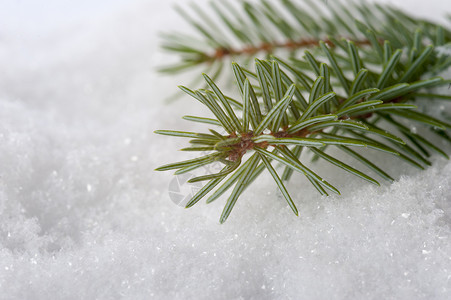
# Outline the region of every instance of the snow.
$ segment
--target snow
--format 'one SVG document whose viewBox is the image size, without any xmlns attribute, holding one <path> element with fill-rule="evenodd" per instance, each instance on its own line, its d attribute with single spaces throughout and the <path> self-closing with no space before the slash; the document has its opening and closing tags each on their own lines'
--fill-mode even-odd
<svg viewBox="0 0 451 300">
<path fill-rule="evenodd" d="M 159 165 L 188 157 L 177 150 L 185 145 L 185 141 L 152 134 L 155 129 L 193 129 L 204 128 L 179 119 L 183 114 L 199 114 L 200 106 L 186 97 L 170 104 L 163 100 L 174 92 L 177 84 L 187 84 L 185 77 L 166 78 L 153 70 L 168 56 L 158 51 L 157 31 L 180 26 L 168 1 L 62 1 L 46 1 L 41 5 L 28 1 L 0 2 L 0 59 L 0 280 L 0 299 L 336 299 L 451 299 L 451 162 L 437 156 L 433 156 L 433 166 L 420 172 L 383 154 L 373 153 L 397 180 L 393 183 L 376 187 L 323 164 L 314 168 L 334 185 L 341 187 L 342 196 L 322 197 L 299 175 L 288 186 L 301 213 L 297 219 L 284 201 L 269 174 L 265 174 L 239 200 L 227 223 L 219 225 L 218 220 L 226 199 L 222 198 L 207 206 L 202 201 L 188 211 L 175 204 L 169 196 L 174 179 L 170 172 L 158 173 L 152 170 Z M 418 1 L 404 1 L 407 9 L 431 17 L 443 12 L 441 1 L 428 1 L 428 7 Z M 191 187 L 183 186 L 182 194 L 190 192 Z"/>
</svg>

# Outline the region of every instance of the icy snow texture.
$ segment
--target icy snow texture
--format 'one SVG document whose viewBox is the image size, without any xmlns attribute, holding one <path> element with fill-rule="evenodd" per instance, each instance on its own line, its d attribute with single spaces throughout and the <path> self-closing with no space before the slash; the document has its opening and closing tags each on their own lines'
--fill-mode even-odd
<svg viewBox="0 0 451 300">
<path fill-rule="evenodd" d="M 300 218 L 295 218 L 278 192 L 270 176 L 266 173 L 240 200 L 225 225 L 218 225 L 218 218 L 225 202 L 223 198 L 208 206 L 201 202 L 189 210 L 182 209 L 169 200 L 168 186 L 173 178 L 170 173 L 156 173 L 152 170 L 162 163 L 185 158 L 184 154 L 175 150 L 184 145 L 184 141 L 153 135 L 155 129 L 189 129 L 200 128 L 179 119 L 183 114 L 194 113 L 201 108 L 187 97 L 168 106 L 162 100 L 173 92 L 177 84 L 187 84 L 186 79 L 163 78 L 152 70 L 165 56 L 157 51 L 156 32 L 165 26 L 175 28 L 180 24 L 167 3 L 114 1 L 118 7 L 96 12 L 92 18 L 55 18 L 61 26 L 52 23 L 52 16 L 44 16 L 38 8 L 10 23 L 4 17 L 0 32 L 0 166 L 0 299 L 276 299 L 451 299 L 451 162 L 435 156 L 433 166 L 422 173 L 386 156 L 374 153 L 397 178 L 395 183 L 377 188 L 321 163 L 315 169 L 341 188 L 343 197 L 320 197 L 302 176 L 295 177 L 289 186 L 300 211 Z M 429 0 L 429 9 L 421 12 L 431 15 L 436 9 Z M 69 7 L 60 13 L 74 13 Z M 24 8 L 30 1 L 21 1 Z"/>
</svg>

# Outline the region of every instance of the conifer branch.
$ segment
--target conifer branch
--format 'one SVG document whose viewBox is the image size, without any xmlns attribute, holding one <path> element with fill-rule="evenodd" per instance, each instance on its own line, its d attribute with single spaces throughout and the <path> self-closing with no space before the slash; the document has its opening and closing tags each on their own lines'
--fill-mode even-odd
<svg viewBox="0 0 451 300">
<path fill-rule="evenodd" d="M 351 40 L 358 47 L 379 43 L 375 50 L 382 56 L 383 40 L 387 41 L 397 48 L 416 43 L 423 38 L 431 39 L 438 46 L 451 38 L 451 32 L 426 20 L 415 18 L 392 6 L 369 3 L 365 1 L 354 2 L 332 1 L 326 4 L 321 1 L 305 0 L 300 3 L 292 0 L 271 1 L 261 0 L 255 4 L 245 1 L 213 2 L 201 7 L 191 2 L 191 9 L 183 9 L 177 6 L 177 11 L 198 34 L 194 36 L 188 36 L 177 33 L 168 33 L 164 35 L 163 48 L 180 56 L 182 61 L 171 66 L 161 67 L 161 71 L 169 73 L 179 72 L 200 65 L 204 65 L 204 72 L 212 73 L 214 78 L 220 76 L 226 59 L 244 62 L 257 56 L 264 56 L 270 54 L 278 54 L 282 49 L 294 57 L 303 50 L 317 47 L 321 40 L 331 47 L 338 45 L 342 39 Z M 437 35 L 436 30 L 440 31 Z"/>
<path fill-rule="evenodd" d="M 275 55 L 265 59 L 256 58 L 253 69 L 249 69 L 237 63 L 232 63 L 232 71 L 242 99 L 232 99 L 216 84 L 215 79 L 204 74 L 206 88 L 194 90 L 181 86 L 181 90 L 207 107 L 212 112 L 209 117 L 185 116 L 184 119 L 209 125 L 209 133 L 204 133 L 158 130 L 158 134 L 189 138 L 192 146 L 181 150 L 201 152 L 201 157 L 158 167 L 158 171 L 177 170 L 176 174 L 186 173 L 212 163 L 220 163 L 224 166 L 220 172 L 191 178 L 191 182 L 207 182 L 185 207 L 190 207 L 209 194 L 208 203 L 216 199 L 228 190 L 232 190 L 220 219 L 221 224 L 227 219 L 239 197 L 265 169 L 269 172 L 293 212 L 298 216 L 298 209 L 284 184 L 294 171 L 305 175 L 320 194 L 339 193 L 338 189 L 304 164 L 301 152 L 312 151 L 315 160 L 321 159 L 366 181 L 379 185 L 377 180 L 325 152 L 329 146 L 335 146 L 367 167 L 384 180 L 393 181 L 392 177 L 369 158 L 351 149 L 355 147 L 368 148 L 384 152 L 421 169 L 430 164 L 430 151 L 448 158 L 447 153 L 423 135 L 409 131 L 405 123 L 417 123 L 428 127 L 445 141 L 451 141 L 446 131 L 451 128 L 451 124 L 421 112 L 411 102 L 420 97 L 448 100 L 450 96 L 425 93 L 424 89 L 449 84 L 449 80 L 431 75 L 451 65 L 450 57 L 437 52 L 434 47 L 450 44 L 451 35 L 449 30 L 429 22 L 417 20 L 389 7 L 375 5 L 371 7 L 378 12 L 369 15 L 365 22 L 357 20 L 350 26 L 351 11 L 368 14 L 368 7 L 355 4 L 348 8 L 339 3 L 330 8 L 328 14 L 316 9 L 317 17 L 309 17 L 289 0 L 281 0 L 281 5 L 293 13 L 299 28 L 294 27 L 273 4 L 263 0 L 255 5 L 243 1 L 243 10 L 249 19 L 235 13 L 236 20 L 230 20 L 216 4 L 212 4 L 218 16 L 237 39 L 255 46 L 252 36 L 264 44 L 251 48 L 231 48 L 227 41 L 213 41 L 214 34 L 206 29 L 221 28 L 197 7 L 200 18 L 211 26 L 207 27 L 193 19 L 186 17 L 204 36 L 211 45 L 227 52 L 210 56 L 211 60 L 234 54 L 257 54 L 268 41 L 273 42 L 261 29 L 263 22 L 272 24 L 289 41 L 296 40 L 300 32 L 307 32 L 318 40 L 312 39 L 302 45 L 292 44 L 293 48 L 310 45 L 312 51 L 305 51 L 303 57 L 292 56 L 287 60 Z M 330 33 L 337 35 L 349 35 L 351 39 L 318 38 Z M 183 51 L 207 58 L 208 54 L 189 50 L 185 47 Z M 275 161 L 285 168 L 280 176 L 273 165 Z M 285 43 L 272 43 L 271 50 L 276 47 L 292 47 Z M 310 8 L 316 7 L 311 1 L 305 0 Z M 245 24 L 252 25 L 248 30 L 243 30 Z M 236 8 L 226 5 L 229 12 Z M 394 18 L 394 13 L 402 23 Z M 183 49 L 171 47 L 177 51 Z"/>
</svg>

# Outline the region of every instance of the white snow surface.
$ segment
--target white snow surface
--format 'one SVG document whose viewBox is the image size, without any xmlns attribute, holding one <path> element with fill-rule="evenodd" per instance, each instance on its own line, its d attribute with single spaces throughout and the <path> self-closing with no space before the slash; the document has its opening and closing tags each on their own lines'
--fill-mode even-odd
<svg viewBox="0 0 451 300">
<path fill-rule="evenodd" d="M 163 76 L 154 71 L 168 56 L 159 52 L 157 32 L 167 28 L 179 28 L 182 24 L 167 1 L 97 1 L 95 6 L 89 1 L 43 1 L 41 6 L 29 0 L 14 2 L 1 1 L 0 48 L 0 299 L 451 299 L 451 162 L 433 155 L 433 166 L 422 172 L 380 153 L 372 152 L 378 161 L 395 176 L 396 182 L 376 187 L 322 163 L 313 167 L 330 182 L 341 188 L 342 196 L 321 197 L 302 176 L 295 176 L 288 186 L 300 212 L 299 218 L 294 216 L 281 196 L 269 174 L 264 174 L 239 200 L 227 222 L 219 226 L 218 219 L 227 198 L 220 198 L 208 206 L 202 201 L 188 211 L 173 203 L 167 193 L 174 176 L 168 172 L 152 171 L 159 165 L 191 157 L 176 150 L 186 145 L 186 140 L 154 135 L 156 129 L 196 130 L 205 128 L 180 119 L 183 114 L 201 115 L 206 110 L 186 96 L 170 104 L 163 100 L 176 90 L 176 85 L 189 83 L 192 78 Z M 443 1 L 428 1 L 428 7 L 418 1 L 404 1 L 405 8 L 429 17 L 443 12 Z"/>
</svg>

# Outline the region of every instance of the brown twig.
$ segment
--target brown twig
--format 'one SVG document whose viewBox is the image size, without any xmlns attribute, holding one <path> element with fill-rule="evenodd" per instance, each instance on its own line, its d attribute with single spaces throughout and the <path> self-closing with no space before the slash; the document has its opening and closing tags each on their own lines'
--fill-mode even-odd
<svg viewBox="0 0 451 300">
<path fill-rule="evenodd" d="M 211 60 L 221 59 L 227 56 L 232 56 L 248 54 L 254 54 L 260 52 L 272 53 L 276 49 L 284 49 L 291 50 L 308 47 L 318 46 L 320 41 L 322 41 L 331 47 L 335 47 L 335 44 L 331 40 L 327 39 L 322 40 L 316 39 L 303 39 L 298 41 L 292 41 L 268 43 L 263 43 L 259 45 L 255 46 L 247 46 L 243 48 L 239 49 L 227 48 L 217 48 L 213 54 L 207 57 Z M 357 45 L 368 45 L 372 42 L 366 39 L 352 41 Z"/>
<path fill-rule="evenodd" d="M 229 152 L 228 157 L 230 161 L 235 161 L 243 156 L 248 150 L 252 150 L 255 147 L 257 147 L 265 149 L 270 146 L 276 146 L 271 144 L 268 142 L 264 142 L 256 143 L 251 139 L 254 137 L 254 133 L 252 131 L 242 135 L 240 141 L 230 146 L 232 148 Z M 290 134 L 286 130 L 289 128 L 286 128 L 280 131 L 271 133 L 269 134 L 277 138 L 285 137 L 286 138 L 299 137 L 303 138 L 309 135 L 318 132 L 316 131 L 310 131 L 307 129 L 302 129 L 296 132 Z M 227 138 L 233 138 L 237 135 L 233 134 Z"/>
</svg>

